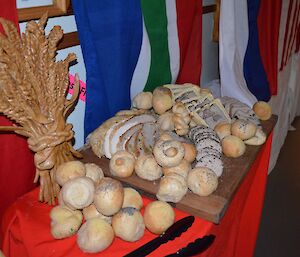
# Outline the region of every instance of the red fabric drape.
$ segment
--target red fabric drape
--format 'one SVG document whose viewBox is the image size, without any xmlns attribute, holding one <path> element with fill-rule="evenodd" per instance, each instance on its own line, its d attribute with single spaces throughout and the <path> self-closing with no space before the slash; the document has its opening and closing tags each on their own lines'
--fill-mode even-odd
<svg viewBox="0 0 300 257">
<path fill-rule="evenodd" d="M 33 180 L 35 171 L 33 159 L 33 155 L 28 148 L 26 139 L 13 133 L 9 134 L 0 131 L 0 151 L 1 155 L 0 170 L 0 220 L 2 220 L 2 216 L 6 208 L 16 200 L 20 196 L 32 189 L 34 186 Z M 13 21 L 18 26 L 18 20 L 15 0 L 0 0 L 0 17 Z M 13 124 L 1 114 L 0 117 L 0 126 L 10 126 Z M 2 25 L 0 31 L 3 32 Z M 0 243 L 1 241 L 1 235 L 0 237 Z"/>
<path fill-rule="evenodd" d="M 261 0 L 259 13 L 257 22 L 258 22 L 259 43 L 261 56 L 265 71 L 269 82 L 271 95 L 277 95 L 277 89 L 278 59 L 278 42 L 280 23 L 281 14 L 282 0 Z"/>
<path fill-rule="evenodd" d="M 177 20 L 178 34 L 180 50 L 180 70 L 177 79 L 176 83 L 180 84 L 187 83 L 191 83 L 199 85 L 200 81 L 202 58 L 202 1 L 194 0 L 190 0 L 188 5 L 185 0 L 176 0 L 177 14 Z"/>
</svg>

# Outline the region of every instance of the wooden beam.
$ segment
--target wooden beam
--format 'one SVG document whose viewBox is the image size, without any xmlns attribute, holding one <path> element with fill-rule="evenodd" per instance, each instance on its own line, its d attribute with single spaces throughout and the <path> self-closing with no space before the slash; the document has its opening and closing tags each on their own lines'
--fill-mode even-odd
<svg viewBox="0 0 300 257">
<path fill-rule="evenodd" d="M 66 48 L 75 46 L 80 45 L 79 37 L 77 32 L 70 32 L 72 33 L 68 33 L 64 34 L 63 38 L 59 44 L 58 46 L 58 50 L 64 49 Z"/>
<path fill-rule="evenodd" d="M 212 5 L 210 5 L 204 6 L 202 8 L 202 14 L 204 14 L 211 13 L 216 11 L 216 4 Z"/>
</svg>

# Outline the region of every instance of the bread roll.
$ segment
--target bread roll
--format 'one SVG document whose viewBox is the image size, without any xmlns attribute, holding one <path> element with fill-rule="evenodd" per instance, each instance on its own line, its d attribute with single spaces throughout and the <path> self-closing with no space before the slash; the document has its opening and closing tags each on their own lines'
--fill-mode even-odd
<svg viewBox="0 0 300 257">
<path fill-rule="evenodd" d="M 200 196 L 207 196 L 214 192 L 217 188 L 218 184 L 218 178 L 216 174 L 211 170 L 207 168 L 201 167 L 197 168 L 195 168 L 190 171 L 187 180 L 188 186 L 191 191 L 196 194 Z"/>
<path fill-rule="evenodd" d="M 187 184 L 185 178 L 178 174 L 174 173 L 169 173 L 169 174 L 165 176 L 160 180 L 159 187 L 158 191 L 156 195 L 159 200 L 162 201 L 178 203 L 185 195 L 186 194 L 188 189 Z"/>
<path fill-rule="evenodd" d="M 257 128 L 255 124 L 249 121 L 243 120 L 236 120 L 231 126 L 231 134 L 241 139 L 242 140 L 246 140 L 254 136 L 256 132 Z"/>
<path fill-rule="evenodd" d="M 255 136 L 249 139 L 244 141 L 245 144 L 250 145 L 261 145 L 266 142 L 267 137 L 266 135 L 260 127 L 259 129 L 257 129 Z"/>
<path fill-rule="evenodd" d="M 79 178 L 72 179 L 65 183 L 61 190 L 62 192 L 62 199 L 66 206 L 67 206 L 72 209 L 82 209 L 90 205 L 93 201 L 94 194 L 95 190 L 94 182 L 90 178 L 84 177 L 77 177 Z"/>
<path fill-rule="evenodd" d="M 195 145 L 193 144 L 182 142 L 182 146 L 183 144 L 185 154 L 184 155 L 184 159 L 191 163 L 196 159 L 197 154 L 197 150 Z"/>
<path fill-rule="evenodd" d="M 110 160 L 109 165 L 110 171 L 112 175 L 123 178 L 131 176 L 134 170 L 135 162 L 135 157 L 130 153 L 124 150 L 120 150 L 122 151 L 117 151 L 112 157 Z"/>
<path fill-rule="evenodd" d="M 140 92 L 140 93 L 136 95 L 133 99 L 132 106 L 137 108 L 139 109 L 148 110 L 152 108 L 152 93 L 150 92 Z"/>
<path fill-rule="evenodd" d="M 124 190 L 122 185 L 119 181 L 106 177 L 101 180 L 99 185 L 96 188 L 94 196 L 94 203 L 98 211 L 104 215 L 109 216 L 113 215 L 118 212 L 121 208 L 123 203 L 124 195 Z"/>
<path fill-rule="evenodd" d="M 185 152 L 183 145 L 179 141 L 173 140 L 168 140 L 164 141 L 158 141 L 154 146 L 153 153 L 157 163 L 163 167 L 172 167 L 178 165 L 182 160 L 184 158 Z"/>
<path fill-rule="evenodd" d="M 146 180 L 153 181 L 160 178 L 162 175 L 162 170 L 160 166 L 158 164 L 153 156 L 154 155 L 140 155 L 137 159 L 135 165 L 135 171 L 137 175 L 141 178 Z"/>
<path fill-rule="evenodd" d="M 139 210 L 143 207 L 143 201 L 141 195 L 135 189 L 127 187 L 128 188 L 124 188 L 124 198 L 122 208 L 131 207 L 133 207 Z"/>
<path fill-rule="evenodd" d="M 183 178 L 187 178 L 188 173 L 191 169 L 191 163 L 184 159 L 176 166 L 172 167 L 166 167 L 162 168 L 164 175 L 169 175 L 167 174 L 175 173 L 182 176 Z"/>
<path fill-rule="evenodd" d="M 91 205 L 83 209 L 83 213 L 85 220 L 88 220 L 94 218 L 100 218 L 109 223 L 110 224 L 111 224 L 112 216 L 106 216 L 100 213 L 96 208 L 94 204 L 91 204 Z"/>
<path fill-rule="evenodd" d="M 231 135 L 226 137 L 222 140 L 222 150 L 224 154 L 228 157 L 236 158 L 241 156 L 245 153 L 246 147 L 244 142 L 239 138 L 235 136 Z"/>
<path fill-rule="evenodd" d="M 106 222 L 100 218 L 93 218 L 88 220 L 81 226 L 81 227 L 78 232 L 77 237 L 77 243 L 79 247 L 83 252 L 92 253 L 97 253 L 102 251 L 108 247 L 110 246 L 113 241 L 114 237 L 114 232 L 111 226 Z"/>
<path fill-rule="evenodd" d="M 152 104 L 154 111 L 158 114 L 162 114 L 166 112 L 167 110 L 171 109 L 173 105 L 172 101 L 172 97 L 171 92 L 168 88 L 162 87 L 158 87 L 154 90 L 152 100 Z"/>
<path fill-rule="evenodd" d="M 57 206 L 52 209 L 50 213 L 51 223 L 51 233 L 54 238 L 59 239 L 65 238 L 70 236 L 76 233 L 82 223 L 82 214 L 81 212 L 76 210 L 74 211 L 69 209 L 69 208 L 61 206 Z"/>
<path fill-rule="evenodd" d="M 116 236 L 126 241 L 133 242 L 139 240 L 144 234 L 145 227 L 142 215 L 141 214 L 138 210 L 132 207 L 127 207 L 122 209 L 112 217 L 112 226 Z"/>
<path fill-rule="evenodd" d="M 97 185 L 101 182 L 100 181 L 104 176 L 104 174 L 101 168 L 97 165 L 93 163 L 87 163 L 85 164 L 86 172 L 86 176 L 90 178 L 94 181 L 95 185 Z"/>
<path fill-rule="evenodd" d="M 259 119 L 263 120 L 267 120 L 271 118 L 272 114 L 272 111 L 271 106 L 267 103 L 263 101 L 259 101 L 255 103 L 253 107 L 253 110 Z"/>
<path fill-rule="evenodd" d="M 161 234 L 165 231 L 174 223 L 175 219 L 175 214 L 173 209 L 170 204 L 167 203 L 162 201 L 155 201 L 148 204 L 145 209 L 144 216 L 144 222 L 147 229 L 151 232 L 157 234 Z"/>
<path fill-rule="evenodd" d="M 223 122 L 221 122 L 217 124 L 214 129 L 218 136 L 221 140 L 225 137 L 229 135 L 231 135 L 231 124 L 229 123 Z"/>
<path fill-rule="evenodd" d="M 57 183 L 61 186 L 62 186 L 69 180 L 77 177 L 81 177 L 86 175 L 86 171 L 85 166 L 82 162 L 78 161 L 69 161 L 59 165 L 55 173 L 55 178 Z"/>
</svg>

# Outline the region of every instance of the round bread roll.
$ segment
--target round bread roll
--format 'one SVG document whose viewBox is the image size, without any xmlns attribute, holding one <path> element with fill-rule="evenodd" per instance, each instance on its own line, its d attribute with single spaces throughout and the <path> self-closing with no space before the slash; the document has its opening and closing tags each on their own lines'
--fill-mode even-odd
<svg viewBox="0 0 300 257">
<path fill-rule="evenodd" d="M 59 165 L 55 173 L 55 178 L 57 183 L 61 186 L 62 186 L 68 181 L 71 179 L 79 177 L 82 177 L 86 175 L 86 171 L 85 166 L 82 162 L 78 161 L 69 161 Z"/>
<path fill-rule="evenodd" d="M 144 222 L 147 229 L 151 232 L 157 234 L 161 234 L 165 231 L 174 223 L 175 219 L 175 214 L 173 209 L 170 204 L 167 203 L 162 201 L 155 201 L 148 204 L 145 209 L 144 216 Z"/>
<path fill-rule="evenodd" d="M 115 176 L 123 178 L 131 176 L 134 170 L 135 162 L 135 158 L 132 154 L 127 151 L 123 150 L 120 150 L 113 154 L 111 160 L 110 158 L 109 166 L 111 174 Z"/>
<path fill-rule="evenodd" d="M 157 122 L 161 130 L 166 130 L 173 131 L 175 127 L 174 126 L 173 118 L 174 114 L 171 112 L 166 112 L 159 116 L 159 117 Z"/>
<path fill-rule="evenodd" d="M 193 144 L 182 142 L 181 144 L 183 145 L 185 152 L 184 159 L 191 163 L 196 159 L 197 154 L 197 150 L 195 145 Z"/>
<path fill-rule="evenodd" d="M 245 144 L 250 145 L 261 145 L 266 141 L 267 137 L 265 133 L 264 134 L 263 130 L 259 128 L 260 129 L 257 129 L 255 136 L 249 139 L 244 141 Z"/>
<path fill-rule="evenodd" d="M 126 241 L 133 242 L 139 240 L 144 234 L 145 227 L 143 217 L 140 212 L 136 209 L 132 207 L 127 207 L 122 209 L 112 217 L 112 226 L 116 236 Z"/>
<path fill-rule="evenodd" d="M 96 208 L 94 204 L 91 204 L 91 205 L 83 209 L 83 215 L 86 221 L 87 220 L 97 217 L 102 219 L 110 224 L 111 224 L 112 218 L 112 216 L 106 216 L 100 213 Z"/>
<path fill-rule="evenodd" d="M 133 99 L 132 106 L 137 108 L 139 109 L 148 110 L 152 108 L 152 93 L 150 92 L 140 92 L 140 93 L 136 95 Z"/>
<path fill-rule="evenodd" d="M 156 195 L 159 200 L 162 201 L 178 203 L 185 195 L 186 194 L 188 189 L 187 184 L 185 178 L 178 174 L 174 173 L 169 173 L 169 174 L 165 176 L 160 180 L 159 187 L 158 191 Z"/>
<path fill-rule="evenodd" d="M 188 173 L 191 169 L 191 163 L 184 159 L 179 163 L 179 165 L 172 167 L 166 167 L 162 168 L 164 175 L 169 175 L 167 174 L 175 173 L 182 176 L 183 178 L 187 178 Z"/>
<path fill-rule="evenodd" d="M 231 124 L 226 122 L 221 122 L 217 124 L 214 128 L 214 129 L 218 136 L 221 140 L 225 137 L 229 135 L 231 135 Z"/>
<path fill-rule="evenodd" d="M 165 132 L 163 133 L 159 136 L 159 139 L 160 141 L 173 140 L 173 137 L 169 134 Z"/>
<path fill-rule="evenodd" d="M 271 118 L 272 114 L 272 110 L 270 105 L 266 102 L 262 101 L 259 101 L 255 103 L 253 107 L 253 110 L 259 119 L 263 120 L 267 120 Z"/>
<path fill-rule="evenodd" d="M 64 185 L 61 190 L 62 192 L 62 199 L 66 206 L 67 206 L 72 209 L 82 209 L 90 205 L 93 201 L 94 194 L 95 190 L 94 182 L 90 178 L 84 177 L 79 177 L 68 181 Z"/>
<path fill-rule="evenodd" d="M 222 150 L 224 154 L 228 157 L 236 158 L 241 156 L 245 153 L 246 147 L 244 142 L 239 138 L 235 136 L 231 135 L 229 135 L 222 140 Z"/>
<path fill-rule="evenodd" d="M 140 155 L 137 159 L 135 165 L 135 171 L 137 175 L 141 178 L 146 180 L 153 181 L 160 178 L 162 175 L 162 170 L 160 166 L 158 164 L 153 156 L 154 155 Z"/>
<path fill-rule="evenodd" d="M 153 91 L 152 104 L 153 108 L 156 113 L 158 114 L 162 114 L 166 112 L 167 110 L 171 109 L 173 105 L 172 101 L 172 97 L 171 92 L 168 88 L 164 87 L 158 87 Z"/>
<path fill-rule="evenodd" d="M 181 162 L 184 157 L 185 153 L 185 150 L 181 142 L 174 140 L 168 140 L 164 141 L 157 141 L 154 146 L 153 153 L 157 163 L 163 167 L 172 167 L 177 165 Z"/>
<path fill-rule="evenodd" d="M 69 208 L 61 206 L 57 206 L 52 209 L 50 213 L 51 223 L 51 233 L 54 238 L 59 239 L 65 238 L 71 236 L 77 232 L 82 223 L 82 214 L 81 212 L 76 210 L 74 211 L 69 209 Z"/>
<path fill-rule="evenodd" d="M 197 167 L 199 168 L 195 168 L 190 171 L 187 180 L 188 186 L 191 191 L 196 194 L 200 196 L 207 196 L 214 192 L 217 188 L 218 184 L 218 178 L 216 174 L 211 170 L 207 168 L 203 167 Z"/>
<path fill-rule="evenodd" d="M 256 132 L 257 128 L 255 124 L 249 121 L 243 120 L 236 120 L 231 126 L 231 134 L 241 139 L 242 140 L 246 140 L 254 136 Z"/>
<path fill-rule="evenodd" d="M 114 232 L 111 226 L 101 218 L 94 218 L 87 220 L 81 227 L 78 232 L 77 237 L 77 243 L 79 247 L 83 252 L 92 253 L 97 253 L 104 250 L 112 244 L 114 237 Z"/>
<path fill-rule="evenodd" d="M 121 208 L 123 203 L 124 195 L 124 190 L 122 185 L 119 181 L 106 177 L 101 180 L 99 185 L 96 188 L 94 196 L 94 203 L 98 211 L 104 215 L 109 216 L 113 215 L 118 212 Z"/>
<path fill-rule="evenodd" d="M 87 163 L 85 164 L 86 172 L 86 176 L 90 178 L 94 181 L 95 185 L 97 185 L 99 184 L 101 180 L 104 176 L 103 170 L 97 165 L 93 163 Z"/>
<path fill-rule="evenodd" d="M 131 207 L 135 208 L 138 210 L 140 210 L 143 206 L 143 201 L 141 195 L 136 190 L 132 188 L 127 187 L 125 188 L 124 189 L 124 198 L 122 208 Z"/>
</svg>

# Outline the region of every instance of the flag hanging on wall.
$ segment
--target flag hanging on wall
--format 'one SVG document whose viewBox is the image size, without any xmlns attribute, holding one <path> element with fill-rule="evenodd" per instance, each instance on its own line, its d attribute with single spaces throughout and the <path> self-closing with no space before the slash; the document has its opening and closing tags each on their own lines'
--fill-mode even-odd
<svg viewBox="0 0 300 257">
<path fill-rule="evenodd" d="M 200 83 L 201 63 L 202 1 L 194 0 L 187 1 L 183 0 L 164 0 L 150 1 L 144 0 L 102 1 L 92 0 L 88 1 L 72 0 L 73 7 L 87 74 L 87 87 L 85 121 L 85 137 L 96 128 L 105 120 L 114 115 L 118 110 L 130 108 L 131 100 L 136 94 L 142 91 L 151 91 L 158 86 L 170 83 L 183 83 L 187 82 L 196 84 Z"/>
</svg>

